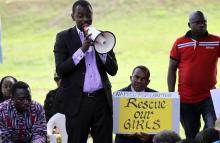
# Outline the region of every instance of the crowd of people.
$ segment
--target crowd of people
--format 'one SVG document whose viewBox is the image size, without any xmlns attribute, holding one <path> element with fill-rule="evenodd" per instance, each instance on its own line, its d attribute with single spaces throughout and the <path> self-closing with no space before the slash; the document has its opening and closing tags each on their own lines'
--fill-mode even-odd
<svg viewBox="0 0 220 143">
<path fill-rule="evenodd" d="M 3 78 L 2 81 L 3 83 L 1 87 L 1 92 L 0 92 L 3 97 L 8 96 L 6 100 L 0 103 L 0 132 L 1 142 L 4 143 L 45 143 L 47 135 L 46 124 L 45 112 L 43 106 L 39 103 L 35 101 L 32 100 L 31 96 L 31 92 L 30 88 L 28 84 L 22 81 L 16 81 L 11 82 L 10 87 L 10 89 L 8 86 L 4 86 L 5 81 L 9 82 L 8 81 L 7 78 Z M 12 79 L 14 78 L 9 77 Z"/>
<path fill-rule="evenodd" d="M 6 79 L 10 76 L 10 79 L 16 79 L 10 75 L 2 78 L 1 82 L 0 91 L 0 95 L 3 96 L 8 95 L 9 97 L 0 103 L 0 131 L 1 139 L 3 143 L 7 143 L 11 142 L 16 143 L 31 143 L 29 142 L 38 143 L 45 143 L 47 140 L 46 124 L 50 119 L 53 115 L 57 113 L 55 106 L 56 94 L 56 89 L 49 91 L 45 98 L 44 107 L 31 99 L 31 92 L 30 88 L 28 84 L 22 81 L 10 80 L 12 83 L 10 87 L 4 86 Z M 157 134 L 148 134 L 143 132 L 131 134 L 116 134 L 114 143 L 220 143 L 220 117 L 215 121 L 215 125 L 213 127 L 207 128 L 201 131 L 196 134 L 195 138 L 189 138 L 183 139 L 175 132 L 170 130 L 166 130 L 162 131 Z M 150 72 L 148 68 L 141 65 L 134 68 L 130 77 L 131 83 L 126 87 L 118 91 L 143 92 L 158 92 L 148 87 L 150 80 Z M 58 86 L 59 89 L 59 84 L 61 79 L 55 72 L 54 79 Z M 54 128 L 55 133 L 57 128 Z M 59 131 L 56 132 L 59 133 Z"/>
<path fill-rule="evenodd" d="M 98 53 L 94 48 L 94 42 L 91 38 L 91 33 L 89 33 L 85 27 L 92 24 L 93 20 L 93 10 L 91 4 L 85 0 L 78 0 L 73 4 L 71 16 L 74 23 L 74 26 L 57 34 L 54 46 L 55 69 L 54 80 L 57 84 L 57 88 L 48 92 L 45 98 L 44 105 L 32 100 L 30 87 L 26 82 L 17 80 L 14 76 L 6 76 L 1 78 L 0 87 L 0 132 L 1 142 L 6 143 L 43 143 L 47 142 L 47 123 L 57 112 L 65 116 L 66 132 L 68 136 L 67 143 L 86 143 L 89 135 L 91 136 L 94 143 L 113 143 L 113 116 L 111 84 L 108 75 L 115 76 L 118 70 L 117 60 L 113 49 L 106 53 Z M 178 90 L 180 98 L 180 120 L 186 136 L 183 140 L 176 132 L 169 130 L 165 130 L 155 134 L 148 134 L 144 131 L 131 134 L 116 134 L 114 142 L 117 143 L 220 143 L 220 118 L 217 118 L 215 112 L 211 96 L 210 90 L 215 88 L 217 72 L 217 62 L 220 55 L 220 37 L 207 32 L 207 20 L 202 11 L 194 11 L 190 14 L 188 25 L 190 29 L 184 36 L 178 38 L 174 43 L 171 49 L 167 80 L 168 88 L 168 92 L 175 92 L 175 86 L 178 72 Z M 150 80 L 150 71 L 146 66 L 140 65 L 134 68 L 130 77 L 130 84 L 118 91 L 139 92 L 158 92 L 148 87 Z M 202 116 L 204 123 L 204 128 L 200 130 L 201 126 L 200 117 Z M 54 131 L 59 133 L 59 129 L 54 126 Z"/>
</svg>

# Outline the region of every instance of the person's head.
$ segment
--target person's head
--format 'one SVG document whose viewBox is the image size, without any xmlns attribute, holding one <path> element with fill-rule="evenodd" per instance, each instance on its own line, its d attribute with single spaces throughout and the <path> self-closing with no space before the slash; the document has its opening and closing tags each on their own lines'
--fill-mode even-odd
<svg viewBox="0 0 220 143">
<path fill-rule="evenodd" d="M 190 139 L 183 139 L 183 140 L 176 142 L 179 143 L 201 143 L 195 140 L 196 139 L 192 139 L 188 138 Z"/>
<path fill-rule="evenodd" d="M 207 30 L 207 20 L 203 13 L 200 11 L 195 11 L 191 13 L 189 17 L 189 20 L 188 25 L 191 30 L 191 31 L 193 34 L 201 36 L 205 34 Z"/>
<path fill-rule="evenodd" d="M 130 77 L 131 85 L 134 89 L 135 91 L 140 92 L 138 91 L 142 91 L 146 88 L 150 81 L 149 79 L 150 77 L 150 72 L 148 68 L 144 66 L 140 65 L 140 66 L 135 67 L 132 72 L 132 75 Z"/>
<path fill-rule="evenodd" d="M 17 80 L 12 76 L 6 76 L 2 78 L 0 84 L 0 94 L 2 94 L 4 99 L 6 100 L 10 98 L 11 98 L 11 88 L 13 84 L 17 82 Z"/>
<path fill-rule="evenodd" d="M 54 81 L 56 82 L 58 87 L 60 86 L 61 79 L 59 75 L 55 72 L 54 75 Z"/>
<path fill-rule="evenodd" d="M 197 134 L 195 138 L 198 142 L 207 143 L 211 143 L 215 141 L 219 140 L 218 133 L 218 131 L 213 128 L 207 128 Z"/>
<path fill-rule="evenodd" d="M 162 131 L 155 135 L 153 139 L 153 143 L 175 143 L 181 140 L 180 136 L 175 132 L 170 130 L 166 130 Z"/>
<path fill-rule="evenodd" d="M 87 25 L 91 25 L 92 23 L 93 12 L 91 4 L 88 1 L 84 0 L 78 0 L 73 4 L 72 8 L 72 12 L 71 16 L 73 20 L 74 21 L 76 22 L 76 26 L 82 31 L 83 31 L 83 26 Z"/>
<path fill-rule="evenodd" d="M 19 81 L 17 82 L 13 85 L 11 90 L 12 92 L 12 98 L 11 98 L 14 102 L 15 107 L 17 111 L 22 113 L 22 112 L 26 111 L 30 107 L 31 101 L 31 95 L 30 88 L 28 84 L 22 81 Z"/>
</svg>

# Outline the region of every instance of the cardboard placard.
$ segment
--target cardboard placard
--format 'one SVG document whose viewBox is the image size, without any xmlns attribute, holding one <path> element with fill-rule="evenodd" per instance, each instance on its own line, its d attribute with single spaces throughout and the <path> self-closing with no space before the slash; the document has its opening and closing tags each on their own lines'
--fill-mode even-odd
<svg viewBox="0 0 220 143">
<path fill-rule="evenodd" d="M 154 134 L 166 129 L 167 130 L 172 130 L 179 133 L 180 108 L 179 96 L 177 92 L 157 93 L 159 92 L 134 92 L 118 91 L 113 94 L 113 129 L 114 133 L 127 134 L 138 132 L 144 132 L 150 134 Z"/>
</svg>

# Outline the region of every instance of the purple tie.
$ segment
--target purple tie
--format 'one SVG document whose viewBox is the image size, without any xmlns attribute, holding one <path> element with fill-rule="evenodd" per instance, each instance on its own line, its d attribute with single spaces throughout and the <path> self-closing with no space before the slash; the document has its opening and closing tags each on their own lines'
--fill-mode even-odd
<svg viewBox="0 0 220 143">
<path fill-rule="evenodd" d="M 84 38 L 85 40 L 84 33 L 83 32 L 79 32 L 80 39 L 83 44 Z"/>
</svg>

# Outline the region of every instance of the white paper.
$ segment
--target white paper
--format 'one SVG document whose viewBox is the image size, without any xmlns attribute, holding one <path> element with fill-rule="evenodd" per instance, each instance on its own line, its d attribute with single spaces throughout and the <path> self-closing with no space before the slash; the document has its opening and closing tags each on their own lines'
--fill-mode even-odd
<svg viewBox="0 0 220 143">
<path fill-rule="evenodd" d="M 220 89 L 215 89 L 211 90 L 211 95 L 213 102 L 216 115 L 217 118 L 220 117 Z"/>
</svg>

